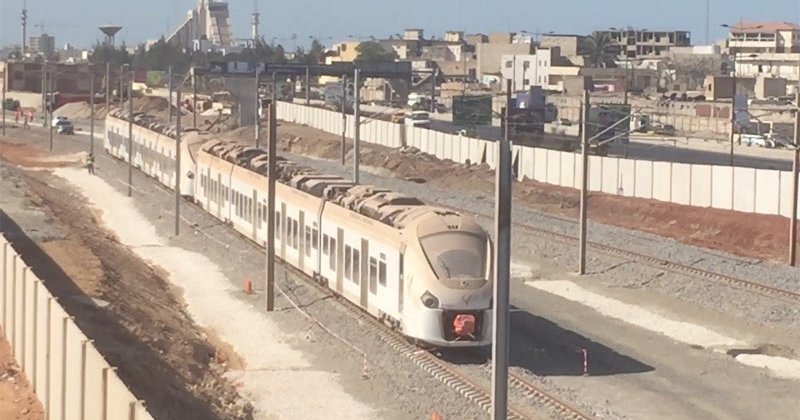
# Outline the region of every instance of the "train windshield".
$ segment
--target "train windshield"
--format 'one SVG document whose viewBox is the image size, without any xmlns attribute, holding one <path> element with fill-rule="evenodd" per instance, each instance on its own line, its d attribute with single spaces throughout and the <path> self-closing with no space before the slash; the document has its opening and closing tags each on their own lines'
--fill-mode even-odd
<svg viewBox="0 0 800 420">
<path fill-rule="evenodd" d="M 420 241 L 424 252 L 435 273 L 439 279 L 484 279 L 486 274 L 486 260 L 488 241 L 483 237 L 472 234 L 460 232 L 449 232 L 423 237 Z"/>
</svg>

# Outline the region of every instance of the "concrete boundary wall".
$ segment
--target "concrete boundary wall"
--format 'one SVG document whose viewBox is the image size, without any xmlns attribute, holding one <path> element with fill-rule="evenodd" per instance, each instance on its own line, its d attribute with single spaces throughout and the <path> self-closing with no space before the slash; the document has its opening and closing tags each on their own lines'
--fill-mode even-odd
<svg viewBox="0 0 800 420">
<path fill-rule="evenodd" d="M 615 195 L 642 198 L 698 207 L 707 207 L 751 213 L 789 217 L 791 212 L 791 172 L 749 168 L 650 161 L 630 159 L 589 156 L 589 190 Z M 396 148 L 410 145 L 440 159 L 448 159 L 458 163 L 486 164 L 494 170 L 496 163 L 496 151 L 495 142 L 382 121 L 367 120 L 362 127 L 362 141 Z M 517 179 L 522 182 L 525 178 L 563 187 L 576 188 L 580 186 L 580 156 L 575 153 L 523 146 L 519 146 Z M 316 128 L 335 134 L 341 134 L 341 114 L 327 110 L 279 101 L 277 114 L 279 119 Z M 353 119 L 349 118 L 347 132 L 351 134 Z M 374 124 L 374 129 L 363 129 Z"/>
<path fill-rule="evenodd" d="M 114 368 L 106 361 L 79 327 L 47 289 L 42 281 L 36 277 L 5 237 L 0 235 L 0 324 L 15 357 L 44 408 L 46 420 L 153 420 L 142 402 L 138 400 L 117 375 Z"/>
</svg>

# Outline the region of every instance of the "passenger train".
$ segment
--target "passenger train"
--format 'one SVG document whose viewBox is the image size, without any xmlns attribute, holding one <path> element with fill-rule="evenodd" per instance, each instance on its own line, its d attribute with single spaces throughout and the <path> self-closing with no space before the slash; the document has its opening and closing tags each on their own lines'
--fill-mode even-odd
<svg viewBox="0 0 800 420">
<path fill-rule="evenodd" d="M 491 242 L 488 234 L 470 217 L 374 186 L 356 184 L 337 176 L 325 175 L 277 156 L 276 173 L 275 247 L 277 256 L 412 340 L 437 347 L 477 347 L 491 344 L 492 292 Z M 188 129 L 182 135 L 181 157 L 182 161 L 181 194 L 262 247 L 267 242 L 267 152 L 248 145 L 218 140 L 208 133 Z M 134 114 L 133 165 L 169 188 L 174 188 L 176 145 L 173 129 L 144 114 Z M 117 111 L 106 116 L 105 150 L 114 157 L 128 161 L 127 112 Z"/>
</svg>

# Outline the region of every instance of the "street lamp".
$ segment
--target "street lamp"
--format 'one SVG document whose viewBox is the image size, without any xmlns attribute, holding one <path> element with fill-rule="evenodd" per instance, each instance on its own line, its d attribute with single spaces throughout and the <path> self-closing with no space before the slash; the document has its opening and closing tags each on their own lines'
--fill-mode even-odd
<svg viewBox="0 0 800 420">
<path fill-rule="evenodd" d="M 738 93 L 738 88 L 736 68 L 736 60 L 738 52 L 735 48 L 732 53 L 732 77 L 733 91 L 730 121 L 731 125 L 730 140 L 730 166 L 734 166 L 734 143 L 736 119 L 735 109 L 736 101 L 736 97 Z M 763 27 L 762 25 L 748 27 L 725 24 L 721 24 L 720 26 L 734 30 L 750 30 L 759 29 Z M 750 57 L 754 57 L 756 55 L 751 53 Z M 730 43 L 729 45 L 729 51 L 730 49 Z"/>
</svg>

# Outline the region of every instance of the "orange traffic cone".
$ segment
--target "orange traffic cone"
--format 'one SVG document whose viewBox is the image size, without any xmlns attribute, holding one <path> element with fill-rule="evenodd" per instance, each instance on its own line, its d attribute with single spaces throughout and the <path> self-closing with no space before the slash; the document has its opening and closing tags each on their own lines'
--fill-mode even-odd
<svg viewBox="0 0 800 420">
<path fill-rule="evenodd" d="M 252 294 L 253 294 L 253 284 L 251 280 L 246 280 L 244 286 L 244 292 L 249 295 Z"/>
</svg>

